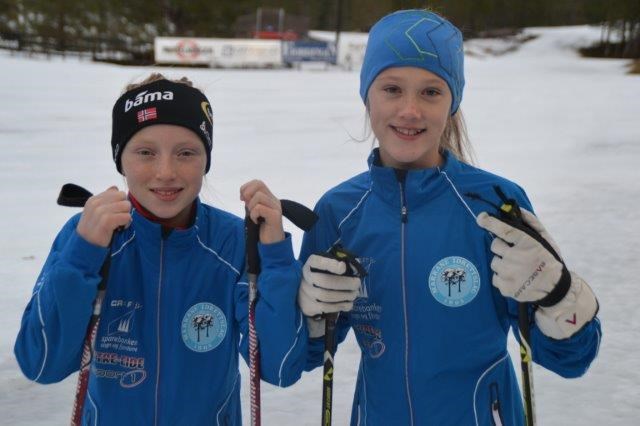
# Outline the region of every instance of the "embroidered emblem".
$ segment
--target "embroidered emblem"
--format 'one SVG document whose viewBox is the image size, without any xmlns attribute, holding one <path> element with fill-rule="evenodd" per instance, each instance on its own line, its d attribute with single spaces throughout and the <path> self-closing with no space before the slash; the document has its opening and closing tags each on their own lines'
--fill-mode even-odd
<svg viewBox="0 0 640 426">
<path fill-rule="evenodd" d="M 193 351 L 198 352 L 206 352 L 215 348 L 221 343 L 225 336 L 227 331 L 227 320 L 220 308 L 210 303 L 202 302 L 192 306 L 185 314 L 182 321 L 181 330 L 182 337 L 186 346 Z"/>
<path fill-rule="evenodd" d="M 478 293 L 480 286 L 480 278 L 477 268 L 469 261 L 463 257 L 451 256 L 442 259 L 431 270 L 428 283 L 430 291 L 436 300 L 446 306 L 451 307 L 460 307 L 472 301 Z"/>
</svg>

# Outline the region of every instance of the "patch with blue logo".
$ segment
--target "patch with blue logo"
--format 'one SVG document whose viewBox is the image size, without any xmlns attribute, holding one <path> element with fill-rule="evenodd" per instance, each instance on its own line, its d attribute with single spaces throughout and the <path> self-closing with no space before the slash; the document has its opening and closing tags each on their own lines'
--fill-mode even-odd
<svg viewBox="0 0 640 426">
<path fill-rule="evenodd" d="M 435 299 L 442 304 L 449 307 L 460 307 L 472 301 L 478 293 L 480 286 L 480 278 L 477 268 L 469 261 L 463 257 L 451 256 L 442 259 L 433 267 L 430 273 L 428 285 L 431 292 Z"/>
<path fill-rule="evenodd" d="M 185 344 L 188 348 L 196 352 L 206 352 L 215 348 L 221 343 L 225 336 L 227 331 L 227 320 L 221 309 L 210 303 L 202 302 L 192 306 L 185 314 L 182 321 L 181 330 L 182 337 Z"/>
</svg>

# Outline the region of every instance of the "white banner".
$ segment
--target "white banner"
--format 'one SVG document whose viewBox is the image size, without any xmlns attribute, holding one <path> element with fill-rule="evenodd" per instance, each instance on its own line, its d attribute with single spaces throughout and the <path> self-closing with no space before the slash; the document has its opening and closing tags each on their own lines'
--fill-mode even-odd
<svg viewBox="0 0 640 426">
<path fill-rule="evenodd" d="M 156 37 L 155 42 L 155 62 L 161 64 L 199 64 L 217 67 L 282 67 L 281 46 L 280 40 L 236 39 L 181 38 L 169 37 Z"/>
<path fill-rule="evenodd" d="M 176 64 L 209 64 L 213 59 L 213 47 L 210 43 L 211 39 L 201 38 L 184 38 L 162 37 L 157 37 L 154 42 L 155 62 L 161 64 L 165 63 Z"/>
</svg>

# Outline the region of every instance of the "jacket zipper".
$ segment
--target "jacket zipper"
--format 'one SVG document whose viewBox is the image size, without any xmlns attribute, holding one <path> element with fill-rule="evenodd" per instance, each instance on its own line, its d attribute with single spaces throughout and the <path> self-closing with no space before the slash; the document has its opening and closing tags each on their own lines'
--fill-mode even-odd
<svg viewBox="0 0 640 426">
<path fill-rule="evenodd" d="M 405 382 L 407 398 L 409 409 L 410 426 L 414 424 L 414 418 L 409 379 L 409 341 L 408 322 L 407 305 L 406 284 L 405 261 L 405 227 L 408 220 L 408 214 L 406 202 L 404 186 L 406 175 L 406 171 L 402 170 L 396 170 L 396 176 L 399 184 L 401 203 L 401 276 L 403 299 L 403 305 L 405 336 Z"/>
<path fill-rule="evenodd" d="M 495 426 L 503 426 L 502 416 L 500 409 L 500 403 L 497 383 L 493 383 L 490 385 L 491 403 L 491 413 L 493 424 Z"/>
<path fill-rule="evenodd" d="M 161 359 L 160 355 L 161 351 L 160 326 L 161 293 L 162 286 L 163 266 L 163 260 L 164 242 L 165 238 L 164 231 L 160 243 L 160 251 L 159 274 L 158 285 L 157 302 L 156 313 L 157 311 L 156 320 L 156 340 L 157 344 L 156 349 L 156 378 L 155 401 L 155 409 L 154 424 L 158 426 L 158 405 L 159 397 L 160 375 L 160 365 Z"/>
</svg>

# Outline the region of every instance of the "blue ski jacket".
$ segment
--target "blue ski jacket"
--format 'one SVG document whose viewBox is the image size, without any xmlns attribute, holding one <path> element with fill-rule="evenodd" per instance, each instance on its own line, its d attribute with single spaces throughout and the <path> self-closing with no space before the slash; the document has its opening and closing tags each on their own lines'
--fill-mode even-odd
<svg viewBox="0 0 640 426">
<path fill-rule="evenodd" d="M 326 193 L 315 207 L 320 220 L 304 237 L 300 259 L 303 263 L 313 253 L 324 252 L 337 242 L 356 255 L 369 274 L 363 280 L 362 294 L 356 300 L 352 311 L 339 317 L 335 339 L 343 341 L 349 329 L 353 329 L 361 351 L 361 358 L 353 403 L 351 425 L 522 425 L 524 415 L 516 375 L 507 351 L 507 337 L 510 328 L 517 331 L 517 302 L 502 296 L 492 285 L 490 234 L 476 224 L 476 216 L 483 211 L 495 212 L 496 208 L 486 203 L 502 204 L 493 187 L 498 184 L 509 198 L 514 198 L 523 207 L 531 211 L 530 202 L 522 189 L 512 182 L 461 162 L 445 152 L 445 164 L 441 167 L 409 171 L 405 174 L 379 165 L 378 152 L 374 150 L 369 159 L 369 170 L 346 181 Z M 531 339 L 534 361 L 564 377 L 576 377 L 583 374 L 597 354 L 601 335 L 599 322 L 596 318 L 568 340 L 554 340 L 540 333 L 531 314 Z M 323 339 L 309 339 L 306 370 L 322 365 Z"/>
<path fill-rule="evenodd" d="M 248 284 L 244 278 L 245 258 L 244 224 L 240 218 L 197 201 L 195 224 L 187 229 L 164 232 L 160 225 L 146 219 L 134 209 L 131 227 L 115 235 L 112 245 L 110 271 L 91 363 L 88 391 L 83 413 L 83 425 L 241 425 L 240 386 L 238 351 L 247 357 L 248 337 Z M 79 218 L 78 214 L 67 223 L 56 238 L 25 311 L 14 351 L 22 371 L 30 379 L 44 384 L 59 381 L 79 369 L 84 338 L 100 278 L 99 272 L 109 250 L 89 244 L 75 231 Z M 259 246 L 262 268 L 258 283 L 259 298 L 256 309 L 256 325 L 260 343 L 262 379 L 274 384 L 285 386 L 297 381 L 288 373 L 301 370 L 306 346 L 306 330 L 295 302 L 301 275 L 300 268 L 292 253 L 290 236 L 282 242 Z"/>
</svg>

